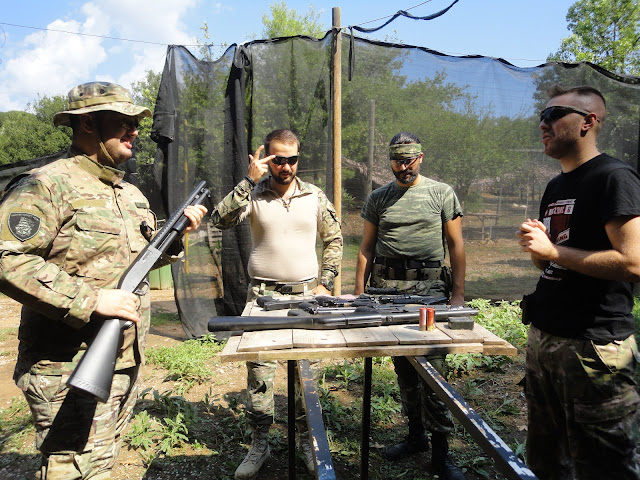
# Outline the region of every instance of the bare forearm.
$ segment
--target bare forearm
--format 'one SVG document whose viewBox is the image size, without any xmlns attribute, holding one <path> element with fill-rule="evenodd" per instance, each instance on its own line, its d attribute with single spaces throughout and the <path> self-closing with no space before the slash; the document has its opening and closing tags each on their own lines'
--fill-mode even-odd
<svg viewBox="0 0 640 480">
<path fill-rule="evenodd" d="M 556 255 L 549 260 L 559 265 L 573 271 L 589 276 L 608 280 L 612 280 L 636 282 L 640 280 L 640 266 L 629 257 L 616 250 L 590 251 L 555 245 Z"/>
<path fill-rule="evenodd" d="M 464 295 L 466 266 L 466 258 L 463 245 L 461 245 L 450 252 L 450 260 L 451 264 L 453 281 L 451 301 L 451 305 L 460 305 L 464 304 Z"/>
<path fill-rule="evenodd" d="M 368 256 L 359 251 L 357 259 L 356 268 L 356 272 L 354 294 L 358 295 L 364 293 L 366 285 L 370 275 L 371 270 L 372 256 Z"/>
</svg>

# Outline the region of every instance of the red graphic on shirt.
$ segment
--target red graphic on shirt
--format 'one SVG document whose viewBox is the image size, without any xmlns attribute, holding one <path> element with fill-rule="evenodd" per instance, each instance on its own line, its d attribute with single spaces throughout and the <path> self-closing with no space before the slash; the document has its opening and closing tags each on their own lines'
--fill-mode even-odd
<svg viewBox="0 0 640 480">
<path fill-rule="evenodd" d="M 544 213 L 543 219 L 543 223 L 547 229 L 547 233 L 554 244 L 559 245 L 568 241 L 570 237 L 570 219 L 574 209 L 575 203 L 575 199 L 569 199 L 565 200 L 559 200 L 548 205 Z M 565 268 L 552 262 L 543 272 L 542 277 L 546 279 L 558 281 L 562 279 Z"/>
</svg>

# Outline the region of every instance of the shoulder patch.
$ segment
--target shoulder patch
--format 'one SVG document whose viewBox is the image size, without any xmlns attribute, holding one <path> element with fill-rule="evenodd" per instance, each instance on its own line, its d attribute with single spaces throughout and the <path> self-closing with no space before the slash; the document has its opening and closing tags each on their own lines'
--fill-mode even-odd
<svg viewBox="0 0 640 480">
<path fill-rule="evenodd" d="M 8 221 L 8 228 L 15 238 L 23 242 L 35 236 L 38 232 L 40 228 L 41 220 L 39 217 L 33 214 L 24 212 L 13 212 L 9 214 Z"/>
</svg>

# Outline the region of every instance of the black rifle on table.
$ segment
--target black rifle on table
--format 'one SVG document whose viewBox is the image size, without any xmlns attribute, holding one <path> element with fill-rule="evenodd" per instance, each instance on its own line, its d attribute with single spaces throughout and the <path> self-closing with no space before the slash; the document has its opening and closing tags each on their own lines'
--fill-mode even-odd
<svg viewBox="0 0 640 480">
<path fill-rule="evenodd" d="M 392 306 L 381 308 L 358 307 L 353 311 L 341 313 L 336 308 L 333 314 L 325 315 L 315 315 L 299 310 L 291 310 L 287 316 L 230 316 L 212 317 L 208 323 L 208 330 L 212 332 L 219 331 L 250 331 L 284 329 L 311 329 L 318 330 L 352 328 L 414 323 L 417 324 L 420 314 L 419 306 Z M 435 321 L 442 321 L 462 317 L 470 317 L 478 314 L 478 310 L 466 307 L 454 307 L 446 305 L 434 305 Z"/>
<path fill-rule="evenodd" d="M 375 296 L 366 294 L 362 294 L 354 299 L 344 299 L 336 297 L 326 296 L 321 296 L 302 298 L 286 299 L 276 298 L 269 296 L 261 296 L 257 298 L 256 303 L 266 311 L 271 311 L 298 308 L 306 308 L 310 305 L 315 305 L 320 308 L 345 308 L 368 307 L 375 308 L 385 304 L 406 305 L 412 304 L 417 305 L 431 305 L 448 301 L 447 297 L 437 297 L 426 295 L 412 295 L 404 294 Z"/>
<path fill-rule="evenodd" d="M 103 402 L 108 399 L 110 392 L 118 349 L 122 338 L 122 331 L 132 326 L 133 322 L 115 318 L 105 320 L 68 380 L 67 385 L 89 392 Z M 191 205 L 195 206 L 203 203 L 209 192 L 205 181 L 201 181 L 191 193 L 187 199 L 171 216 L 129 267 L 120 279 L 117 288 L 131 292 L 140 296 L 145 294 L 148 288 L 148 274 L 153 269 L 157 262 L 175 240 L 181 236 L 186 228 L 190 225 L 190 221 L 183 213 L 185 208 Z"/>
</svg>

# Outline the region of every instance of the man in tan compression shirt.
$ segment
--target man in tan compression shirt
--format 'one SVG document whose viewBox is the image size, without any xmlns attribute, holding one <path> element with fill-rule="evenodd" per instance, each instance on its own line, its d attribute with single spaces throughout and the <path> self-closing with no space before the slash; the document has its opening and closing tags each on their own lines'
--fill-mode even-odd
<svg viewBox="0 0 640 480">
<path fill-rule="evenodd" d="M 272 131 L 250 159 L 248 174 L 217 206 L 212 213 L 214 225 L 221 229 L 234 227 L 247 218 L 250 223 L 252 240 L 248 269 L 251 280 L 248 291 L 247 303 L 262 295 L 329 295 L 342 258 L 342 235 L 335 208 L 319 188 L 297 178 L 300 143 L 297 136 L 289 129 Z M 247 362 L 248 376 L 247 418 L 252 427 L 252 443 L 248 454 L 235 472 L 235 480 L 253 479 L 269 456 L 268 433 L 274 417 L 273 384 L 276 362 Z M 313 460 L 306 432 L 306 422 L 298 395 L 296 401 L 298 434 L 308 469 L 313 471 Z M 319 275 L 315 249 L 316 235 L 323 241 L 322 262 Z M 260 159 L 263 149 L 267 155 Z"/>
</svg>

